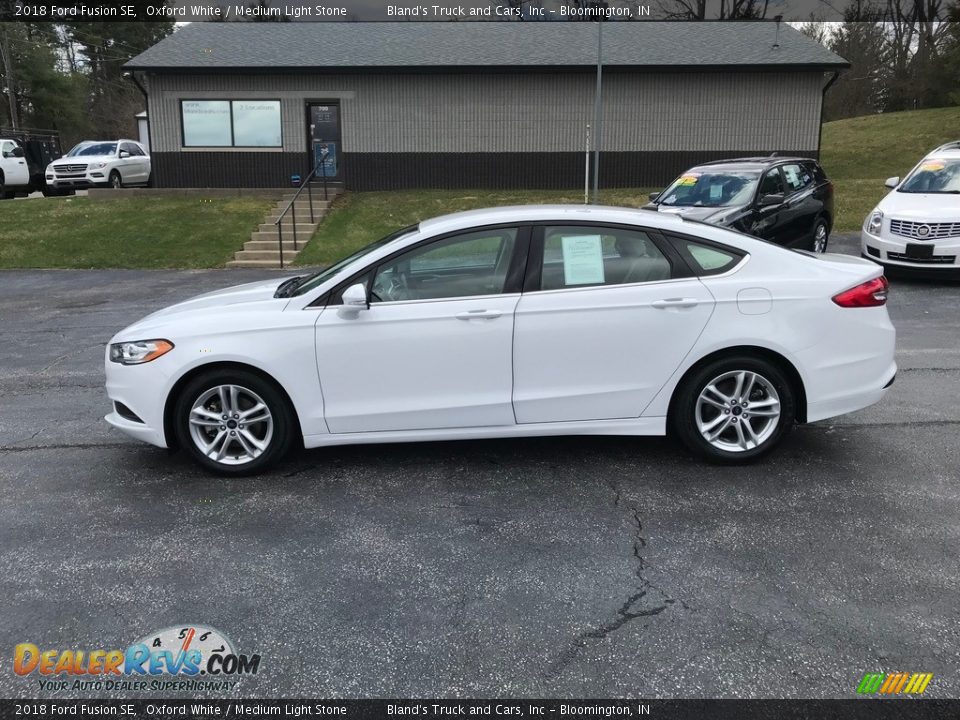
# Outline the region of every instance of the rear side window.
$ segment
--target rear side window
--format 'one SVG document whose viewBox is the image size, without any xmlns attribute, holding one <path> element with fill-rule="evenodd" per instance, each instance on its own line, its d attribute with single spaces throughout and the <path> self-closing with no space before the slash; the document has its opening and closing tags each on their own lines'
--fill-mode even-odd
<svg viewBox="0 0 960 720">
<path fill-rule="evenodd" d="M 745 255 L 741 251 L 714 243 L 706 243 L 685 238 L 671 238 L 678 251 L 698 276 L 707 276 L 721 274 L 735 267 Z"/>
<path fill-rule="evenodd" d="M 670 262 L 646 233 L 636 230 L 590 226 L 553 226 L 544 228 L 544 247 L 540 290 L 551 290 L 589 286 L 603 286 L 661 281 L 671 278 L 672 270 Z"/>
<path fill-rule="evenodd" d="M 806 166 L 799 164 L 787 164 L 782 167 L 783 175 L 789 192 L 796 192 L 801 190 L 810 185 L 813 181 L 811 174 Z"/>
</svg>

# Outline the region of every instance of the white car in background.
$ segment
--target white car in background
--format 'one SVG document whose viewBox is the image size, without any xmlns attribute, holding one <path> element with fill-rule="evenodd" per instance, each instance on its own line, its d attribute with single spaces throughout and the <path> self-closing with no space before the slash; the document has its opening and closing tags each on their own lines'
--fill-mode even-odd
<svg viewBox="0 0 960 720">
<path fill-rule="evenodd" d="M 885 308 L 888 287 L 879 265 L 856 257 L 788 250 L 733 231 L 651 211 L 591 206 L 529 206 L 480 210 L 441 217 L 401 230 L 314 275 L 253 283 L 208 293 L 155 312 L 116 334 L 105 349 L 106 388 L 113 407 L 105 420 L 129 435 L 161 447 L 180 447 L 208 469 L 229 475 L 260 472 L 297 444 L 308 448 L 345 444 L 562 435 L 662 435 L 671 427 L 692 451 L 715 463 L 753 460 L 773 448 L 793 424 L 849 413 L 879 401 L 893 381 L 895 332 Z"/>
<path fill-rule="evenodd" d="M 898 177 L 890 177 L 885 183 L 892 190 L 865 219 L 861 235 L 861 252 L 864 257 L 890 267 L 958 270 L 960 266 L 960 140 L 940 146 L 930 153 L 902 180 Z"/>
<path fill-rule="evenodd" d="M 150 156 L 139 142 L 131 140 L 113 141 L 86 141 L 77 145 L 65 156 L 49 164 L 46 169 L 45 176 L 47 186 L 56 190 L 88 188 L 97 186 L 119 188 L 132 185 L 148 185 L 151 169 Z"/>
</svg>

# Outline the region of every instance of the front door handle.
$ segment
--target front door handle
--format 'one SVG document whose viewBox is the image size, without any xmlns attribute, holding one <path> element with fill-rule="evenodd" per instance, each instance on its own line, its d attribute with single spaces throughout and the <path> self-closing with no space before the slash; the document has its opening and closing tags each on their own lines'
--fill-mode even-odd
<svg viewBox="0 0 960 720">
<path fill-rule="evenodd" d="M 695 298 L 668 298 L 654 301 L 651 303 L 652 307 L 659 309 L 675 308 L 688 308 L 697 306 L 700 302 Z"/>
<path fill-rule="evenodd" d="M 485 319 L 495 319 L 501 316 L 503 312 L 496 310 L 488 310 L 482 309 L 480 310 L 473 310 L 456 314 L 456 318 L 462 320 Z"/>
</svg>

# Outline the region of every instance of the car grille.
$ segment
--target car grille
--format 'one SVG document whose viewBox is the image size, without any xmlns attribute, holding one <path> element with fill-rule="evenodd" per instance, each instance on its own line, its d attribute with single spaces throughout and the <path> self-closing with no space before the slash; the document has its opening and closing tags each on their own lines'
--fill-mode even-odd
<svg viewBox="0 0 960 720">
<path fill-rule="evenodd" d="M 62 165 L 55 165 L 54 168 L 55 172 L 59 175 L 66 174 L 81 173 L 85 172 L 87 168 L 87 164 L 66 164 Z"/>
<path fill-rule="evenodd" d="M 890 233 L 903 237 L 926 240 L 960 237 L 960 222 L 948 223 L 929 223 L 895 219 L 890 219 Z"/>
<path fill-rule="evenodd" d="M 934 255 L 928 258 L 916 258 L 908 257 L 905 253 L 887 252 L 888 259 L 897 261 L 922 264 L 954 264 L 956 259 L 956 255 Z"/>
</svg>

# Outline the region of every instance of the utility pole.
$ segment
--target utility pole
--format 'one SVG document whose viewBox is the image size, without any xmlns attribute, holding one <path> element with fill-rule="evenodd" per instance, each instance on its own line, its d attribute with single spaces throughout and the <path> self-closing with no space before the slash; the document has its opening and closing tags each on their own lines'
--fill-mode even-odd
<svg viewBox="0 0 960 720">
<path fill-rule="evenodd" d="M 597 55 L 594 120 L 594 157 L 593 180 L 593 204 L 599 204 L 599 186 L 600 152 L 602 137 L 602 33 L 603 21 L 597 22 L 598 30 Z"/>
<path fill-rule="evenodd" d="M 11 127 L 15 130 L 19 129 L 19 122 L 16 104 L 15 87 L 15 82 L 12 59 L 10 54 L 9 27 L 9 23 L 0 23 L 2 27 L 2 43 L 0 43 L 0 56 L 2 60 L 4 71 L 4 79 L 5 89 L 9 103 L 9 108 Z"/>
</svg>

